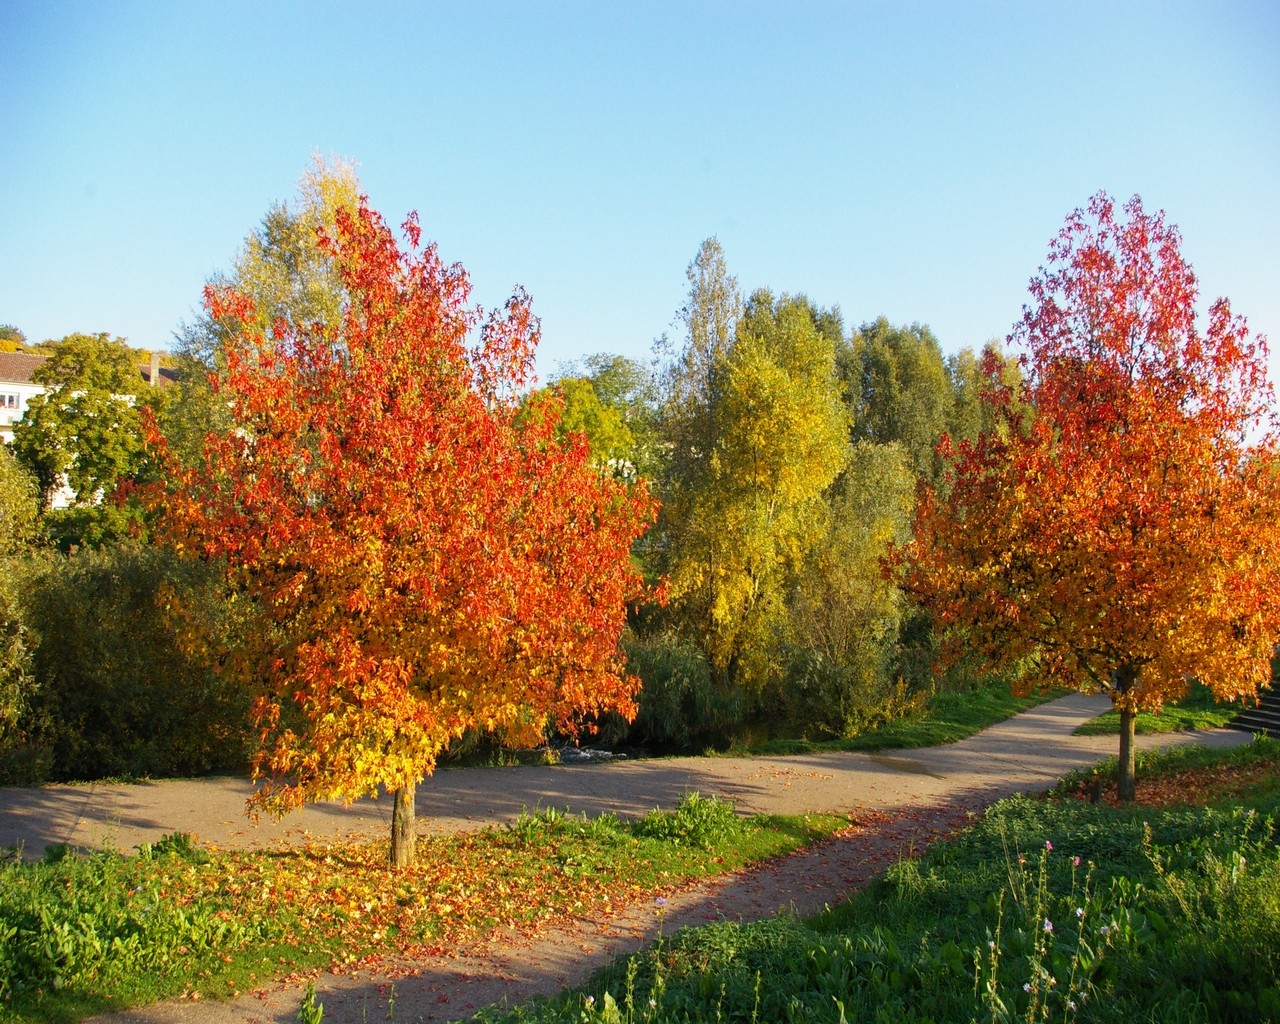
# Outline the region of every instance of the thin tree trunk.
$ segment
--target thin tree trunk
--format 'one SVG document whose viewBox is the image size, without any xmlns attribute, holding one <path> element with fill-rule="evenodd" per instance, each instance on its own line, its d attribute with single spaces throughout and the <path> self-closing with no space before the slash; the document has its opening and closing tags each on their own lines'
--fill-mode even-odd
<svg viewBox="0 0 1280 1024">
<path fill-rule="evenodd" d="M 1120 737 L 1118 791 L 1118 798 L 1121 803 L 1132 803 L 1136 798 L 1136 786 L 1135 729 L 1136 711 L 1123 707 L 1120 711 Z"/>
<path fill-rule="evenodd" d="M 415 782 L 410 781 L 394 792 L 391 832 L 391 850 L 390 861 L 393 868 L 406 868 L 414 863 L 416 836 Z"/>
</svg>

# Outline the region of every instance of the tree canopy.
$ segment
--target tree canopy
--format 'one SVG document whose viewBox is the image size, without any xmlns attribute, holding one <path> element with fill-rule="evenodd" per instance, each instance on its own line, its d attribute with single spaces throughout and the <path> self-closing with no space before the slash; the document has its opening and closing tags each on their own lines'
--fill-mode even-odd
<svg viewBox="0 0 1280 1024">
<path fill-rule="evenodd" d="M 334 234 L 321 233 L 321 245 L 338 270 L 344 301 L 336 319 L 277 321 L 270 334 L 263 332 L 250 296 L 211 285 L 206 300 L 220 331 L 226 369 L 216 384 L 234 428 L 205 436 L 200 461 L 185 466 L 173 458 L 157 501 L 165 509 L 161 536 L 177 549 L 226 563 L 265 621 L 243 653 L 245 669 L 268 684 L 252 711 L 260 736 L 257 806 L 281 811 L 311 800 L 394 791 L 392 863 L 412 860 L 413 789 L 447 743 L 472 727 L 536 738 L 548 721 L 572 731 L 581 717 L 612 709 L 631 715 L 637 681 L 625 672 L 617 646 L 627 603 L 643 591 L 628 550 L 654 514 L 644 483 L 627 485 L 593 470 L 581 439 L 558 440 L 553 417 L 521 417 L 518 391 L 529 377 L 539 327 L 522 292 L 487 317 L 470 303 L 466 271 L 444 263 L 409 217 L 404 251 L 379 216 L 362 203 L 355 211 L 338 210 Z"/>
<path fill-rule="evenodd" d="M 1211 304 L 1202 330 L 1196 314 L 1197 284 L 1176 229 L 1133 197 L 1118 218 L 1113 201 L 1102 192 L 1070 216 L 1049 252 L 1048 264 L 1031 282 L 1031 301 L 1011 338 L 1026 350 L 1028 421 L 991 353 L 986 359 L 988 401 L 1002 422 L 973 442 L 962 442 L 945 503 L 926 491 L 918 511 L 914 541 L 908 550 L 908 585 L 950 629 L 951 651 L 976 651 L 995 667 L 1021 666 L 1028 678 L 1102 689 L 1121 712 L 1122 798 L 1133 798 L 1133 715 L 1139 707 L 1157 708 L 1199 678 L 1222 700 L 1248 696 L 1270 681 L 1270 663 L 1280 631 L 1280 580 L 1276 579 L 1280 491 L 1263 344 L 1222 298 Z"/>
</svg>

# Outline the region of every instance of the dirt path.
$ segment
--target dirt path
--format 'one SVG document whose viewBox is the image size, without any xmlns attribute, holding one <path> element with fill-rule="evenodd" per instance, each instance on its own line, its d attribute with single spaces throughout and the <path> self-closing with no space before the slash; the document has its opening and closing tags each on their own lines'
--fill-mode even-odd
<svg viewBox="0 0 1280 1024">
<path fill-rule="evenodd" d="M 383 962 L 375 973 L 323 974 L 316 983 L 327 1024 L 386 1020 L 393 985 L 397 1021 L 455 1021 L 493 1003 L 515 1004 L 583 982 L 599 966 L 681 927 L 717 920 L 755 920 L 789 909 L 806 916 L 847 897 L 892 864 L 966 822 L 968 815 L 1013 792 L 1043 790 L 1064 774 L 1114 752 L 1114 737 L 1073 737 L 1072 729 L 1107 708 L 1107 701 L 1075 695 L 1030 710 L 965 741 L 934 748 L 878 754 L 822 754 L 785 758 L 677 759 L 583 767 L 487 769 L 441 773 L 418 790 L 427 831 L 454 831 L 512 819 L 523 810 L 547 805 L 592 814 L 607 810 L 624 815 L 675 804 L 689 790 L 733 800 L 742 811 L 857 813 L 870 822 L 802 852 L 737 874 L 664 894 L 664 907 L 647 900 L 596 920 L 566 919 L 532 936 L 497 933 L 469 947 L 405 962 Z M 313 836 L 386 833 L 387 802 L 313 807 L 281 827 L 272 822 L 253 830 L 240 814 L 248 787 L 240 780 L 200 780 L 135 786 L 47 787 L 40 790 L 0 790 L 0 843 L 51 840 L 94 846 L 104 838 L 122 850 L 174 830 L 195 832 L 205 841 L 228 846 L 271 846 L 301 832 Z M 223 1003 L 171 1001 L 94 1020 L 106 1024 L 284 1024 L 295 1020 L 302 992 L 300 984 L 279 985 Z M 1144 745 L 1195 742 L 1224 747 L 1248 741 L 1247 734 L 1224 731 L 1142 739 Z"/>
</svg>

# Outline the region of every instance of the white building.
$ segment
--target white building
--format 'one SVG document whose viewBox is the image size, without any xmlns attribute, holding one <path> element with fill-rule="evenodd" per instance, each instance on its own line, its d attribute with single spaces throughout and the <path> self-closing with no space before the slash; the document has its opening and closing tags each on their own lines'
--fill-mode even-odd
<svg viewBox="0 0 1280 1024">
<path fill-rule="evenodd" d="M 33 382 L 31 378 L 35 370 L 46 361 L 47 356 L 22 353 L 0 353 L 0 440 L 7 444 L 12 442 L 14 424 L 21 419 L 31 398 L 46 391 L 44 386 Z"/>
</svg>

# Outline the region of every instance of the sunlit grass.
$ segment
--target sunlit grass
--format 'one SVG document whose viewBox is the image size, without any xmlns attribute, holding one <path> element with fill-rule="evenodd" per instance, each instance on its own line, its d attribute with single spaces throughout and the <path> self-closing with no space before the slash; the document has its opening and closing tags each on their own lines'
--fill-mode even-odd
<svg viewBox="0 0 1280 1024">
<path fill-rule="evenodd" d="M 1189 748 L 1145 756 L 1138 770 L 1150 782 L 1136 806 L 1119 808 L 1078 799 L 1079 775 L 1048 799 L 1014 798 L 999 802 L 980 822 L 914 860 L 904 860 L 853 899 L 807 922 L 784 916 L 744 926 L 725 923 L 685 931 L 602 970 L 583 988 L 516 1009 L 485 1011 L 475 1019 L 491 1022 L 696 1024 L 723 1021 L 1022 1021 L 1043 1020 L 1122 1024 L 1132 1021 L 1270 1021 L 1280 1019 L 1280 864 L 1275 817 L 1280 808 L 1280 745 L 1263 741 L 1223 752 Z"/>
<path fill-rule="evenodd" d="M 738 818 L 726 804 L 690 796 L 679 808 L 625 824 L 610 816 L 593 819 L 552 812 L 523 817 L 511 827 L 420 839 L 416 866 L 393 873 L 386 864 L 386 844 L 312 844 L 282 852 L 220 852 L 198 848 L 183 836 L 170 837 L 139 857 L 102 853 L 38 864 L 6 863 L 0 872 L 0 1020 L 66 1022 L 175 995 L 190 1000 L 239 994 L 275 979 L 335 966 L 355 966 L 384 955 L 444 950 L 499 926 L 531 932 L 563 916 L 599 913 L 701 877 L 732 871 L 754 861 L 793 851 L 848 824 L 848 818 L 828 816 Z"/>
<path fill-rule="evenodd" d="M 1054 698 L 1064 695 L 1067 691 L 1058 690 L 1039 692 L 1023 697 L 1014 696 L 1007 684 L 998 682 L 961 692 L 946 692 L 930 695 L 922 709 L 850 737 L 820 741 L 797 739 L 778 739 L 763 742 L 729 752 L 765 755 L 780 755 L 810 753 L 821 751 L 860 751 L 899 748 L 919 748 L 954 742 L 972 736 L 997 723 Z"/>
<path fill-rule="evenodd" d="M 1238 703 L 1221 704 L 1215 701 L 1210 690 L 1195 682 L 1186 697 L 1165 706 L 1159 713 L 1143 711 L 1135 716 L 1135 730 L 1137 734 L 1159 734 L 1224 727 L 1244 708 Z M 1118 735 L 1120 731 L 1119 713 L 1113 710 L 1105 713 L 1077 728 L 1075 732 L 1080 735 Z"/>
</svg>

